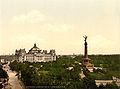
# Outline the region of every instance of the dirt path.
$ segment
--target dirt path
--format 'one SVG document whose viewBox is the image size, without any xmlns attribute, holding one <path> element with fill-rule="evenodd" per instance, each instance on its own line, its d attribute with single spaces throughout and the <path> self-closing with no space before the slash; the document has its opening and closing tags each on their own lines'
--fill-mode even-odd
<svg viewBox="0 0 120 89">
<path fill-rule="evenodd" d="M 22 85 L 21 85 L 19 80 L 18 79 L 16 75 L 15 77 L 16 73 L 17 72 L 12 72 L 9 67 L 10 66 L 6 65 L 5 66 L 4 70 L 6 70 L 8 74 L 9 77 L 8 86 L 6 86 L 6 89 L 23 89 Z"/>
</svg>

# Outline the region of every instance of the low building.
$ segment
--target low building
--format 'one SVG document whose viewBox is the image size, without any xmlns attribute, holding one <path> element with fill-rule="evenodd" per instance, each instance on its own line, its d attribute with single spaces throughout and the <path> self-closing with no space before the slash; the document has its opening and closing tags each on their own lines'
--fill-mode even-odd
<svg viewBox="0 0 120 89">
<path fill-rule="evenodd" d="M 32 62 L 44 62 L 55 61 L 56 59 L 56 55 L 55 50 L 51 49 L 53 50 L 50 50 L 49 54 L 47 51 L 48 50 L 42 50 L 37 47 L 35 43 L 34 46 L 30 49 L 28 53 L 26 53 L 25 49 L 16 50 L 15 56 L 16 55 L 18 55 L 18 58 L 17 59 L 21 62 L 25 61 Z"/>
<path fill-rule="evenodd" d="M 13 55 L 0 55 L 0 63 L 4 63 L 2 64 L 7 63 L 8 63 L 16 59 L 16 56 L 12 54 Z"/>
<path fill-rule="evenodd" d="M 101 84 L 105 86 L 106 84 L 110 84 L 114 81 L 112 80 L 95 80 L 97 86 L 100 86 Z"/>
<path fill-rule="evenodd" d="M 114 79 L 110 80 L 95 80 L 97 86 L 100 86 L 101 84 L 105 86 L 106 84 L 110 84 L 114 82 L 116 83 L 119 88 L 120 86 L 120 79 L 113 76 L 112 78 Z"/>
</svg>

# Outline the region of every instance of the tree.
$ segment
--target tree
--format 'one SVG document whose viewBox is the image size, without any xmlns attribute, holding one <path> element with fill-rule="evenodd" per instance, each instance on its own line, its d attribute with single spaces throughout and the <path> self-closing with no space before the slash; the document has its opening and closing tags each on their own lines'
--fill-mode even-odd
<svg viewBox="0 0 120 89">
<path fill-rule="evenodd" d="M 119 89 L 119 87 L 113 82 L 114 83 L 106 84 L 105 89 Z"/>
<path fill-rule="evenodd" d="M 97 87 L 94 79 L 93 79 L 89 77 L 85 77 L 81 80 L 83 81 L 83 86 L 84 88 L 82 89 L 97 89 Z"/>
<path fill-rule="evenodd" d="M 102 84 L 100 84 L 98 88 L 99 89 L 105 89 L 105 86 Z"/>
<path fill-rule="evenodd" d="M 0 78 L 8 78 L 8 75 L 6 71 L 2 69 L 0 69 Z"/>
</svg>

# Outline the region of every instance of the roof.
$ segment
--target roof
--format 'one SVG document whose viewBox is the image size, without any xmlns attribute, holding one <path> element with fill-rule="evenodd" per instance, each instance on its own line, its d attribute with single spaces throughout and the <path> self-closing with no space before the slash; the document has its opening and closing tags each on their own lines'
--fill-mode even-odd
<svg viewBox="0 0 120 89">
<path fill-rule="evenodd" d="M 35 43 L 34 45 L 29 51 L 29 52 L 33 51 L 37 52 L 35 51 L 40 51 L 40 50 L 36 45 Z"/>
</svg>

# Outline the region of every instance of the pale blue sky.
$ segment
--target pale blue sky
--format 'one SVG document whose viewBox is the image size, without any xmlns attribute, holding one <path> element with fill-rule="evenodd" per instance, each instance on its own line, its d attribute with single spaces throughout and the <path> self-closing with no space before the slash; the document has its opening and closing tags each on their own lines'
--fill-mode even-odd
<svg viewBox="0 0 120 89">
<path fill-rule="evenodd" d="M 102 54 L 120 53 L 120 45 L 119 47 L 120 41 L 119 42 L 120 35 L 119 37 L 120 29 L 120 1 L 118 0 L 0 0 L 0 34 L 1 32 L 0 39 L 0 53 L 3 54 L 14 53 L 14 49 L 24 48 L 28 51 L 33 45 L 36 42 L 41 49 L 56 49 L 57 54 L 73 54 L 71 53 L 82 54 L 83 52 L 83 44 L 84 42 L 83 35 L 88 35 L 89 49 L 89 53 L 92 54 L 99 54 L 104 53 Z"/>
</svg>

